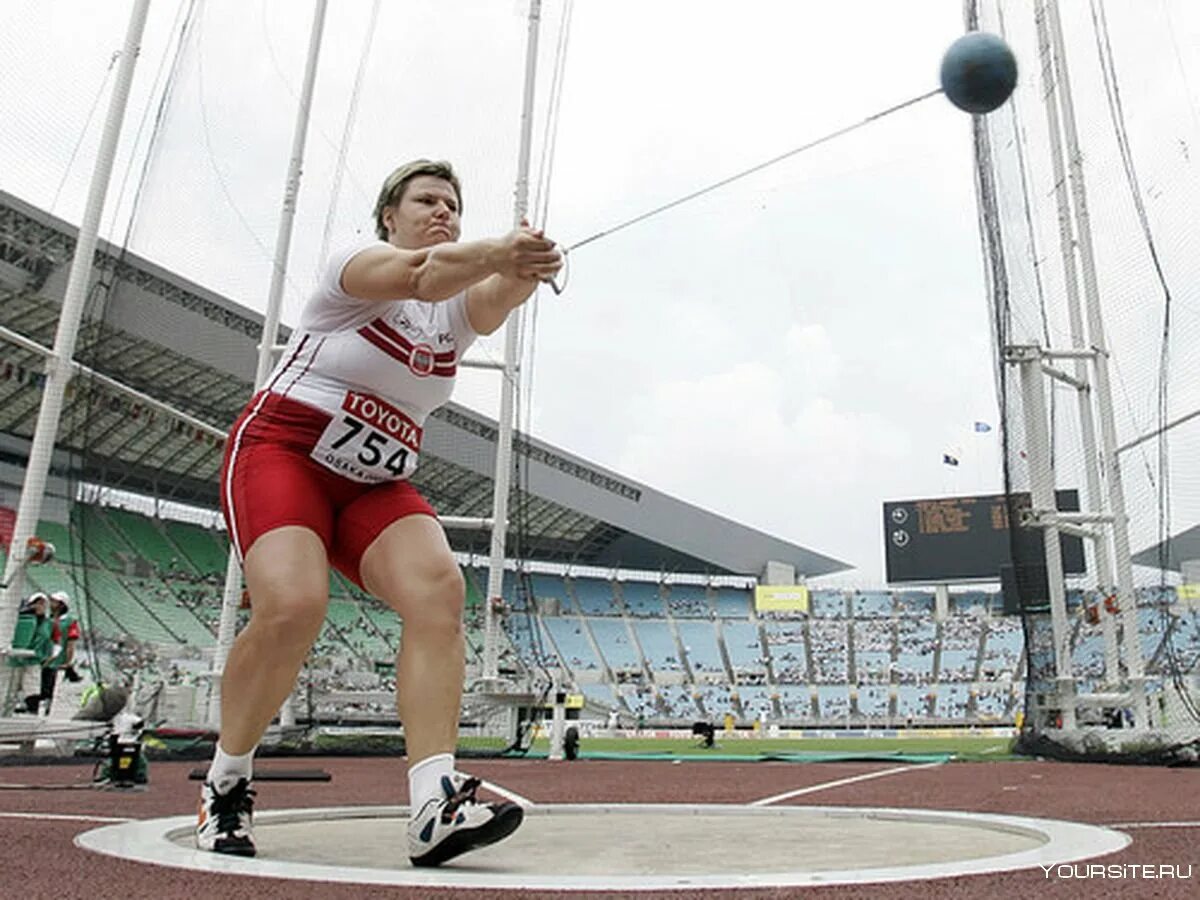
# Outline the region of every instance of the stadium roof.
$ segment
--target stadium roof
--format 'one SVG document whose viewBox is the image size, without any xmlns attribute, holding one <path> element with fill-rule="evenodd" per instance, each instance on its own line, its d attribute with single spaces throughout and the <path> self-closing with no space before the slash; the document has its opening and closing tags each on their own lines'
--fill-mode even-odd
<svg viewBox="0 0 1200 900">
<path fill-rule="evenodd" d="M 1200 526 L 1195 526 L 1171 537 L 1165 542 L 1166 546 L 1165 569 L 1182 572 L 1183 562 L 1200 560 Z M 1160 554 L 1164 547 L 1164 543 L 1157 543 L 1135 554 L 1132 559 L 1134 564 L 1156 568 L 1160 566 Z"/>
<path fill-rule="evenodd" d="M 55 466 L 59 473 L 117 488 L 211 508 L 217 507 L 223 435 L 251 393 L 263 317 L 155 264 L 101 241 L 74 360 L 86 368 L 70 385 L 58 436 Z M 792 565 L 798 574 L 814 577 L 851 568 L 846 563 L 742 525 L 666 495 L 527 435 L 514 442 L 523 473 L 510 504 L 510 555 L 553 562 L 650 571 L 758 576 L 769 560 Z M 4 192 L 0 196 L 0 459 L 22 465 L 40 405 L 45 352 L 53 343 L 75 241 L 76 228 Z M 496 421 L 452 402 L 435 413 L 426 426 L 421 466 L 413 480 L 441 514 L 483 518 L 491 516 Z M 449 534 L 457 551 L 487 553 L 488 535 L 465 530 Z"/>
</svg>

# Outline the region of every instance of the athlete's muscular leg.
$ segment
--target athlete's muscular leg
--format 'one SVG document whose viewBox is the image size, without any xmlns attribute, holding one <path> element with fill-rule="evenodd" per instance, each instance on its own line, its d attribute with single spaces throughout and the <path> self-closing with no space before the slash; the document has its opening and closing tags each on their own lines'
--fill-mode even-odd
<svg viewBox="0 0 1200 900">
<path fill-rule="evenodd" d="M 397 709 L 405 730 L 406 751 L 410 761 L 419 761 L 437 753 L 454 753 L 465 670 L 463 624 L 464 582 L 439 522 L 426 515 L 411 515 L 390 524 L 367 548 L 360 563 L 360 574 L 365 588 L 395 610 L 404 622 L 397 662 Z"/>
<path fill-rule="evenodd" d="M 235 641 L 222 675 L 220 744 L 226 753 L 234 755 L 248 753 L 260 740 L 280 706 L 292 690 L 299 671 L 324 622 L 328 601 L 329 571 L 325 547 L 315 532 L 300 526 L 284 526 L 260 536 L 244 556 L 244 572 L 252 603 L 251 620 Z"/>
</svg>

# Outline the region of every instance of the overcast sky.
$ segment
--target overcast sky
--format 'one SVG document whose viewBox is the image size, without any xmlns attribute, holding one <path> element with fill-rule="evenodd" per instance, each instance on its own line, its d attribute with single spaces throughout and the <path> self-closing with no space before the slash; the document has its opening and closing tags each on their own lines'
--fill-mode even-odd
<svg viewBox="0 0 1200 900">
<path fill-rule="evenodd" d="M 577 250 L 563 297 L 543 291 L 537 300 L 531 422 L 535 436 L 683 500 L 853 564 L 855 584 L 882 583 L 881 503 L 889 499 L 1000 491 L 999 431 L 974 194 L 969 117 L 937 97 Z M 936 87 L 941 52 L 964 31 L 960 0 L 842 3 L 579 0 L 569 34 L 545 225 L 566 245 Z M 370 0 L 335 0 L 327 23 L 285 299 L 284 321 L 295 322 L 329 230 L 334 246 L 365 232 L 377 185 L 395 164 L 416 156 L 448 157 L 462 172 L 465 194 L 464 238 L 501 233 L 511 222 L 526 28 L 524 1 L 385 0 L 367 59 L 335 204 L 335 174 L 371 10 Z M 312 6 L 299 0 L 208 0 L 186 44 L 134 221 L 131 249 L 251 308 L 264 309 Z M 80 218 L 130 1 L 6 0 L 0 13 L 0 187 L 73 222 Z M 121 242 L 184 3 L 154 0 L 104 222 L 104 236 Z M 533 180 L 548 156 L 542 137 L 563 4 L 548 0 L 543 28 Z M 500 390 L 494 373 L 469 373 L 455 399 L 494 415 Z M 492 339 L 479 352 L 498 357 L 503 343 Z"/>
</svg>

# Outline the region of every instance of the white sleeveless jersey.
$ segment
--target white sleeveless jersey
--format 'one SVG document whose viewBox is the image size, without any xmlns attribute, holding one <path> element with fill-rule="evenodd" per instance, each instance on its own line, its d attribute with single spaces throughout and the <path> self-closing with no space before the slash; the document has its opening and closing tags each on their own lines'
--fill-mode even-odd
<svg viewBox="0 0 1200 900">
<path fill-rule="evenodd" d="M 334 255 L 304 309 L 299 323 L 267 383 L 266 391 L 300 402 L 331 418 L 310 454 L 320 464 L 352 480 L 371 483 L 408 478 L 416 468 L 424 425 L 428 415 L 451 397 L 459 359 L 477 335 L 468 322 L 464 292 L 440 303 L 416 300 L 368 301 L 350 296 L 340 287 L 344 266 L 368 245 L 359 245 Z"/>
</svg>

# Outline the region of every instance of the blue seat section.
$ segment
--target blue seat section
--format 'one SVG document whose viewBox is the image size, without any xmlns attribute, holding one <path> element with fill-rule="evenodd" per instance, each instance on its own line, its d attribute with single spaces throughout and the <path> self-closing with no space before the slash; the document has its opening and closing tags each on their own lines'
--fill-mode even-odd
<svg viewBox="0 0 1200 900">
<path fill-rule="evenodd" d="M 1088 625 L 1080 630 L 1072 654 L 1073 675 L 1080 678 L 1099 678 L 1103 676 L 1105 665 L 1103 636 L 1099 625 Z"/>
<path fill-rule="evenodd" d="M 820 715 L 823 719 L 843 718 L 848 716 L 850 708 L 848 688 L 846 684 L 822 684 L 817 686 L 817 692 Z"/>
<path fill-rule="evenodd" d="M 1001 677 L 1005 673 L 1016 676 L 1024 646 L 1024 635 L 1020 619 L 1016 616 L 990 620 L 981 665 L 981 677 L 984 681 Z"/>
<path fill-rule="evenodd" d="M 873 682 L 888 681 L 893 641 L 891 620 L 879 619 L 860 619 L 855 622 L 854 635 L 855 659 L 857 670 L 856 678 L 860 682 Z"/>
<path fill-rule="evenodd" d="M 935 625 L 931 618 L 915 619 L 908 616 L 898 620 L 897 640 L 899 652 L 897 662 L 897 667 L 901 680 L 924 682 L 929 680 L 931 676 L 937 636 Z"/>
<path fill-rule="evenodd" d="M 720 652 L 714 627 L 710 622 L 702 622 L 681 620 L 676 623 L 688 659 L 693 671 L 719 673 L 724 674 L 725 670 Z"/>
<path fill-rule="evenodd" d="M 678 651 L 674 637 L 666 620 L 636 619 L 631 621 L 635 629 L 644 654 L 652 670 L 656 672 L 683 671 L 682 661 L 678 657 Z"/>
<path fill-rule="evenodd" d="M 666 715 L 676 718 L 694 718 L 699 716 L 700 712 L 693 695 L 693 689 L 687 685 L 665 685 L 658 688 L 660 701 L 666 709 Z"/>
<path fill-rule="evenodd" d="M 617 685 L 618 694 L 627 707 L 634 716 L 650 719 L 662 716 L 656 707 L 654 689 L 648 685 L 628 684 Z"/>
<path fill-rule="evenodd" d="M 897 614 L 911 616 L 932 616 L 935 610 L 935 598 L 933 593 L 922 591 L 905 591 L 898 594 L 895 599 Z"/>
<path fill-rule="evenodd" d="M 943 650 L 939 674 L 939 681 L 946 682 L 965 682 L 975 680 L 975 663 L 977 655 L 974 651 L 966 650 Z"/>
<path fill-rule="evenodd" d="M 667 595 L 667 603 L 672 615 L 678 618 L 709 618 L 712 614 L 705 587 L 697 585 L 676 584 L 671 586 Z"/>
<path fill-rule="evenodd" d="M 532 573 L 529 577 L 529 582 L 535 598 L 539 599 L 554 598 L 559 600 L 563 611 L 569 612 L 573 610 L 568 601 L 568 593 L 565 583 L 561 577 L 542 573 Z"/>
<path fill-rule="evenodd" d="M 729 618 L 744 619 L 749 617 L 753 604 L 753 591 L 725 587 L 715 588 L 712 598 L 717 615 L 723 618 Z"/>
<path fill-rule="evenodd" d="M 631 643 L 624 620 L 589 617 L 587 620 L 602 654 L 610 667 L 616 669 L 641 671 L 642 667 L 637 648 Z"/>
<path fill-rule="evenodd" d="M 809 615 L 815 618 L 830 618 L 841 619 L 846 617 L 846 597 L 841 591 L 819 590 L 810 591 L 810 606 Z"/>
<path fill-rule="evenodd" d="M 999 718 L 1005 715 L 1007 711 L 1009 688 L 983 686 L 980 690 L 976 710 L 978 716 Z"/>
<path fill-rule="evenodd" d="M 790 684 L 779 684 L 776 689 L 784 718 L 806 718 L 812 716 L 811 703 L 811 695 L 809 689 L 805 686 Z"/>
<path fill-rule="evenodd" d="M 588 701 L 606 707 L 616 707 L 617 701 L 611 685 L 601 683 L 585 683 L 578 686 Z"/>
<path fill-rule="evenodd" d="M 966 717 L 969 698 L 969 687 L 965 684 L 940 684 L 937 690 L 937 698 L 935 708 L 935 715 L 944 718 L 962 719 Z"/>
<path fill-rule="evenodd" d="M 808 683 L 808 672 L 806 646 L 802 622 L 798 620 L 788 621 L 767 620 L 763 622 L 775 677 L 779 683 Z"/>
<path fill-rule="evenodd" d="M 733 691 L 727 683 L 721 684 L 702 684 L 694 686 L 693 693 L 698 696 L 705 707 L 709 716 L 718 720 L 723 719 L 727 713 L 736 715 L 736 705 L 733 699 Z"/>
<path fill-rule="evenodd" d="M 857 619 L 889 618 L 893 613 L 893 598 L 891 592 L 877 591 L 856 591 L 851 597 L 851 606 L 852 616 Z"/>
<path fill-rule="evenodd" d="M 767 670 L 763 660 L 763 652 L 759 638 L 757 626 L 749 621 L 725 620 L 722 625 L 725 645 L 731 664 L 736 672 L 763 673 Z"/>
<path fill-rule="evenodd" d="M 864 685 L 858 688 L 858 707 L 861 715 L 876 718 L 886 717 L 888 712 L 889 692 L 888 686 L 883 684 Z"/>
<path fill-rule="evenodd" d="M 925 699 L 929 688 L 906 684 L 900 684 L 897 689 L 897 713 L 900 718 L 912 717 L 918 718 L 927 716 Z"/>
<path fill-rule="evenodd" d="M 628 613 L 632 616 L 642 618 L 663 618 L 666 614 L 657 584 L 652 583 L 627 581 L 620 584 L 620 592 Z"/>
<path fill-rule="evenodd" d="M 572 671 L 600 669 L 600 665 L 591 644 L 583 630 L 583 623 L 576 617 L 558 617 L 548 616 L 541 619 L 557 647 L 563 661 Z"/>
<path fill-rule="evenodd" d="M 740 685 L 736 689 L 741 701 L 745 719 L 756 719 L 761 712 L 769 717 L 774 717 L 771 698 L 776 689 L 764 685 Z"/>
<path fill-rule="evenodd" d="M 833 619 L 825 620 L 815 619 L 810 622 L 809 636 L 812 647 L 812 658 L 815 670 L 812 674 L 814 683 L 846 683 L 848 679 L 848 634 L 846 621 L 842 619 Z"/>
<path fill-rule="evenodd" d="M 983 615 L 990 607 L 991 597 L 995 594 L 977 590 L 972 590 L 950 594 L 950 612 L 954 615 Z"/>
<path fill-rule="evenodd" d="M 611 582 L 605 579 L 581 578 L 572 578 L 571 586 L 580 611 L 587 616 L 612 616 L 620 614 L 613 596 L 613 588 Z"/>
<path fill-rule="evenodd" d="M 872 651 L 856 651 L 855 659 L 857 668 L 856 682 L 864 684 L 873 683 L 888 683 L 890 679 L 890 673 L 891 657 L 890 652 Z"/>
</svg>

